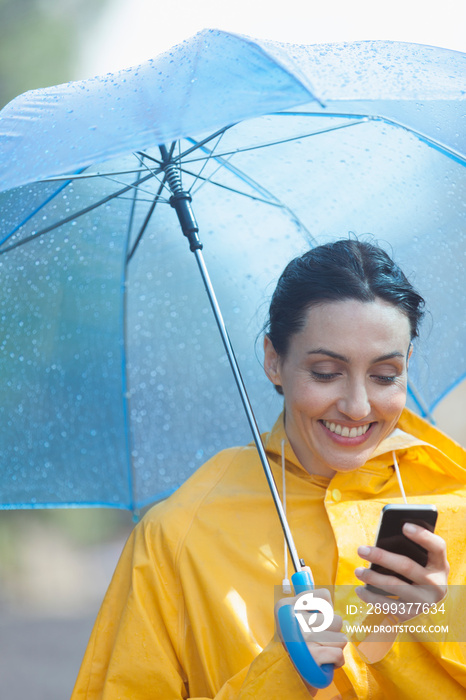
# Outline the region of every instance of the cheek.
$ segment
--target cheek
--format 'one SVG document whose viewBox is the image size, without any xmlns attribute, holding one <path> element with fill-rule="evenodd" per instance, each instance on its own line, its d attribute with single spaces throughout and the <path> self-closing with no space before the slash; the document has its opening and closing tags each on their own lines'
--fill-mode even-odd
<svg viewBox="0 0 466 700">
<path fill-rule="evenodd" d="M 403 390 L 399 390 L 389 397 L 385 397 L 385 400 L 382 400 L 379 407 L 380 411 L 388 417 L 398 418 L 405 406 L 406 402 L 406 392 Z"/>
<path fill-rule="evenodd" d="M 330 385 L 320 385 L 314 382 L 310 384 L 309 380 L 304 380 L 295 384 L 293 392 L 289 398 L 288 403 L 296 409 L 300 409 L 309 413 L 318 413 L 336 400 L 334 394 Z"/>
</svg>

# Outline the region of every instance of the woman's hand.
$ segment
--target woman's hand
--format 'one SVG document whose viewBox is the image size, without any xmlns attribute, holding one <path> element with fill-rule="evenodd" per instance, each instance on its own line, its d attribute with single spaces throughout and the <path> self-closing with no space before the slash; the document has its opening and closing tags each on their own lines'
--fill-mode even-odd
<svg viewBox="0 0 466 700">
<path fill-rule="evenodd" d="M 337 668 L 341 667 L 344 663 L 343 650 L 347 643 L 347 639 L 341 631 L 342 625 L 342 620 L 340 616 L 334 614 L 332 622 L 328 628 L 319 632 L 305 631 L 300 627 L 305 642 L 313 658 L 319 666 L 326 664 L 332 664 Z M 277 616 L 278 609 L 283 605 L 290 605 L 294 606 L 296 602 L 303 594 L 297 596 L 284 598 L 278 601 L 275 607 L 275 612 L 276 628 L 283 644 L 283 640 Z M 322 598 L 333 607 L 329 591 L 325 589 L 312 590 L 312 598 Z M 324 618 L 322 613 L 318 612 L 312 617 L 311 628 L 316 628 L 323 624 Z M 314 690 L 306 683 L 313 696 Z M 308 618 L 311 613 L 304 613 L 304 617 Z"/>
<path fill-rule="evenodd" d="M 446 595 L 449 566 L 447 559 L 445 541 L 439 536 L 422 527 L 411 524 L 405 524 L 402 529 L 405 536 L 422 546 L 428 553 L 427 565 L 423 567 L 408 557 L 392 553 L 377 547 L 360 547 L 357 552 L 362 558 L 371 563 L 377 564 L 393 571 L 395 575 L 391 576 L 378 573 L 368 568 L 357 568 L 354 573 L 364 584 L 369 584 L 397 597 L 398 602 L 415 604 L 411 606 L 400 606 L 400 612 L 396 617 L 401 621 L 406 621 L 419 614 L 419 604 L 432 604 L 437 603 Z M 387 598 L 383 595 L 374 593 L 366 588 L 359 588 L 356 593 L 365 602 L 371 603 L 386 602 Z M 396 578 L 397 573 L 411 580 L 413 584 L 408 584 L 401 579 Z"/>
</svg>

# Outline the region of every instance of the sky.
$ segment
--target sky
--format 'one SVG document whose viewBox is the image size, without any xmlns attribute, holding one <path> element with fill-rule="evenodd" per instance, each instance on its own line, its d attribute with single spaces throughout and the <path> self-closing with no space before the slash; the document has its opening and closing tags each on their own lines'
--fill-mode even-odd
<svg viewBox="0 0 466 700">
<path fill-rule="evenodd" d="M 76 69 L 76 79 L 109 72 L 140 63 L 159 54 L 204 28 L 216 28 L 249 35 L 258 38 L 305 44 L 372 39 L 385 39 L 434 45 L 466 52 L 466 0 L 318 0 L 230 0 L 175 0 L 171 3 L 158 0 L 109 0 L 105 10 L 89 29 Z"/>
</svg>

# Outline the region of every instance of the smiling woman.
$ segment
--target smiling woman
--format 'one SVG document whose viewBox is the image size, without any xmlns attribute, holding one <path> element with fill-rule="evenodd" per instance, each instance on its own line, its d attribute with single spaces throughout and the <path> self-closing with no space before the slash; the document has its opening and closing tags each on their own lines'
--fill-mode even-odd
<svg viewBox="0 0 466 700">
<path fill-rule="evenodd" d="M 268 335 L 265 340 L 265 371 L 272 382 L 282 388 L 285 401 L 285 428 L 292 447 L 302 465 L 309 473 L 332 477 L 335 471 L 353 470 L 363 466 L 379 443 L 392 432 L 405 405 L 407 388 L 407 360 L 411 343 L 408 317 L 392 305 L 378 299 L 372 302 L 349 300 L 320 304 L 307 309 L 303 329 L 292 336 L 285 357 L 277 355 Z"/>
<path fill-rule="evenodd" d="M 308 665 L 334 664 L 334 676 L 329 687 L 317 691 L 289 657 L 280 620 L 283 609 L 292 609 L 289 598 L 277 601 L 278 637 L 274 633 L 273 608 L 284 577 L 282 534 L 255 445 L 228 449 L 209 460 L 170 498 L 151 509 L 130 536 L 96 622 L 72 699 L 142 699 L 288 700 L 356 698 L 419 700 L 432 696 L 466 698 L 466 623 L 452 589 L 464 590 L 466 567 L 463 554 L 466 513 L 466 453 L 459 445 L 405 409 L 408 365 L 424 302 L 386 253 L 371 244 L 348 240 L 315 248 L 286 266 L 272 299 L 264 343 L 266 374 L 284 399 L 284 411 L 263 441 L 275 481 L 286 484 L 287 519 L 298 549 L 311 569 L 317 590 L 313 592 L 337 613 L 326 630 L 309 627 L 303 633 Z M 370 630 L 364 638 L 343 635 L 341 616 L 366 604 L 367 621 L 393 625 L 399 621 L 370 618 L 371 613 L 392 601 L 357 583 L 397 592 L 399 606 L 422 611 L 449 609 L 457 630 L 448 637 L 420 636 L 395 624 L 395 633 L 375 641 Z M 403 534 L 426 551 L 426 567 L 404 556 L 372 546 L 382 505 L 401 503 L 397 466 L 408 498 L 415 504 L 435 504 L 439 512 L 436 534 L 418 526 Z M 362 561 L 377 564 L 394 573 L 387 575 L 361 566 Z M 353 603 L 344 607 L 342 589 L 353 589 Z M 451 584 L 450 597 L 443 601 L 447 584 Z"/>
<path fill-rule="evenodd" d="M 412 351 L 412 340 L 417 336 L 424 302 L 400 270 L 383 250 L 370 244 L 347 240 L 315 249 L 290 262 L 282 274 L 272 299 L 264 344 L 266 374 L 285 399 L 285 427 L 288 438 L 302 466 L 310 473 L 331 477 L 337 471 L 354 470 L 366 463 L 375 449 L 393 430 L 406 403 L 408 362 Z"/>
</svg>

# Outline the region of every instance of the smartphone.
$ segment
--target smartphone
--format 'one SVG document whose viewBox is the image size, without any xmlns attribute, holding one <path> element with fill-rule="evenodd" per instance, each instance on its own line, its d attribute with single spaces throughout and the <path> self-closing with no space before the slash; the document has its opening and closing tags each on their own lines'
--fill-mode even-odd
<svg viewBox="0 0 466 700">
<path fill-rule="evenodd" d="M 437 519 L 437 508 L 433 505 L 390 504 L 383 507 L 376 540 L 376 546 L 391 552 L 409 557 L 422 566 L 426 566 L 428 555 L 427 550 L 406 537 L 402 532 L 402 528 L 405 523 L 413 523 L 434 532 Z M 409 579 L 377 564 L 371 564 L 371 569 L 379 573 L 387 575 L 394 575 L 407 583 L 413 582 Z M 367 583 L 367 589 L 373 592 L 384 595 L 392 595 Z"/>
</svg>

